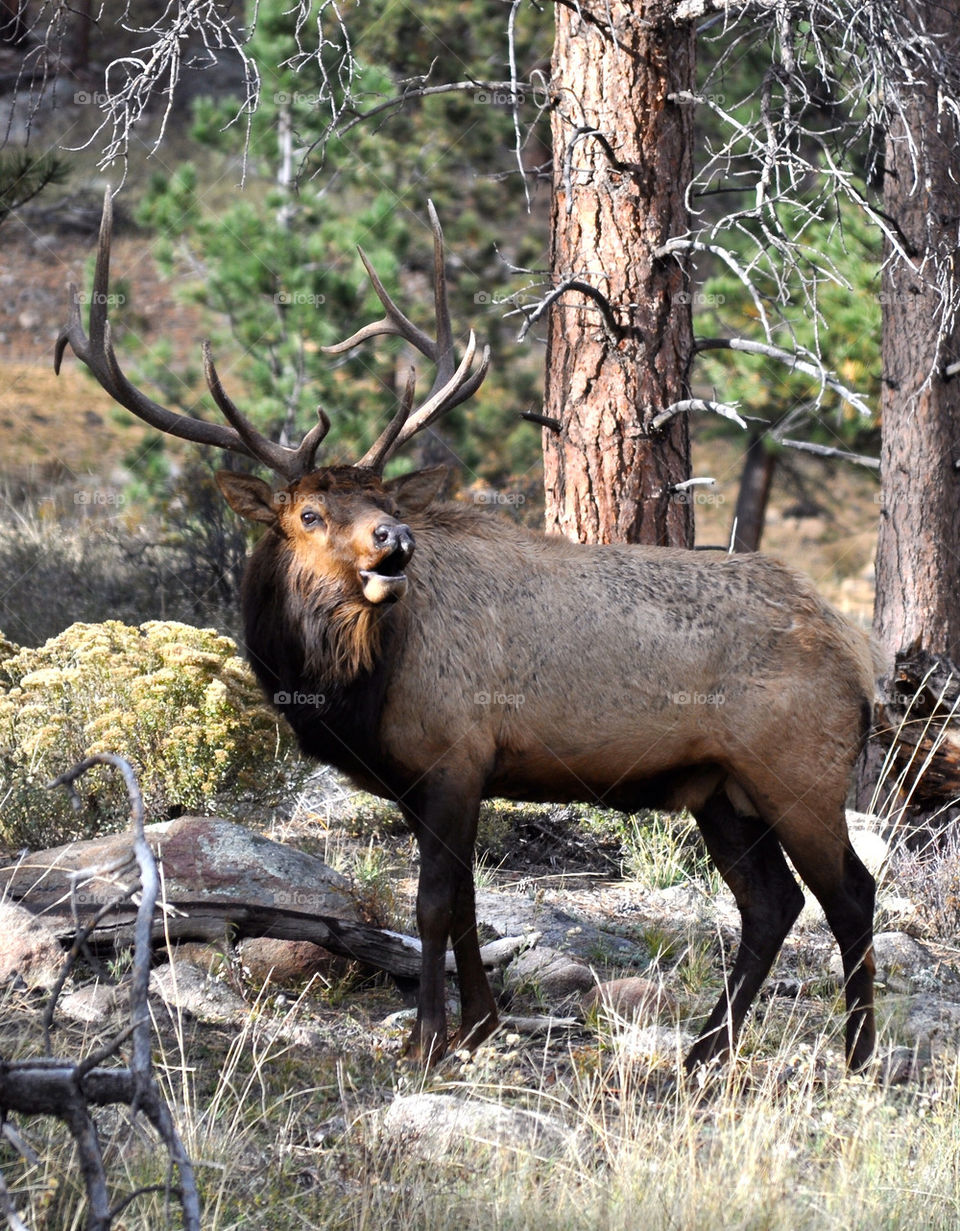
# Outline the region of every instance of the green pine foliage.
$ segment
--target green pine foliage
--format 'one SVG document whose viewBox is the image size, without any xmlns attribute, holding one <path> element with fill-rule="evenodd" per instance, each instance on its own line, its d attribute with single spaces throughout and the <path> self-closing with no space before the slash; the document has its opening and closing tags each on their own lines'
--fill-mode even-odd
<svg viewBox="0 0 960 1231">
<path fill-rule="evenodd" d="M 336 53 L 326 47 L 321 73 L 315 30 L 300 31 L 301 47 L 311 53 L 296 69 L 289 63 L 297 51 L 293 19 L 282 0 L 262 2 L 250 48 L 262 76 L 261 102 L 247 134 L 237 116 L 238 100 L 198 100 L 193 132 L 223 173 L 234 177 L 245 164 L 245 189 L 222 199 L 222 185 L 212 197 L 192 164 L 152 179 L 141 204 L 138 220 L 157 234 L 157 259 L 183 282 L 183 294 L 209 311 L 214 352 L 230 393 L 259 427 L 277 438 L 299 438 L 313 422 L 320 403 L 334 423 L 323 456 L 349 460 L 365 450 L 392 414 L 412 357 L 423 394 L 434 378 L 430 363 L 392 339 L 380 339 L 336 360 L 320 350 L 383 314 L 356 253 L 361 244 L 390 292 L 421 327 L 433 332 L 432 244 L 424 207 L 429 196 L 436 204 L 446 233 L 452 316 L 462 349 L 470 325 L 495 353 L 491 373 L 477 397 L 443 423 L 440 436 L 465 467 L 465 479 L 500 480 L 537 466 L 540 436 L 518 413 L 538 405 L 539 359 L 517 363 L 514 322 L 504 322 L 496 299 L 512 288 L 497 246 L 506 246 L 514 262 L 543 262 L 543 223 L 528 220 L 512 151 L 513 129 L 509 111 L 478 90 L 413 101 L 379 123 L 359 123 L 342 139 L 321 143 L 330 110 L 317 105 L 325 77 L 337 79 Z M 382 3 L 365 6 L 366 27 L 353 89 L 365 106 L 395 95 L 411 77 L 474 80 L 505 77 L 506 66 L 491 62 L 487 48 L 502 45 L 503 5 L 477 2 L 466 6 L 431 5 L 432 14 L 411 14 Z M 183 405 L 194 406 L 200 376 L 196 368 L 163 375 L 170 358 L 159 351 L 144 357 L 140 369 Z M 406 467 L 437 456 L 437 443 L 427 440 L 395 464 Z M 533 53 L 529 31 L 521 41 L 527 58 Z"/>
</svg>

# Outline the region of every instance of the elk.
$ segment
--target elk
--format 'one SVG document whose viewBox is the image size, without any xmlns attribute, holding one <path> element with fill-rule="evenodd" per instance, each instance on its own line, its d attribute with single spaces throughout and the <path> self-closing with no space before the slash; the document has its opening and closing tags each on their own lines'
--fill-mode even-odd
<svg viewBox="0 0 960 1231">
<path fill-rule="evenodd" d="M 216 424 L 168 411 L 133 386 L 119 368 L 107 318 L 110 236 L 109 192 L 101 229 L 87 336 L 73 286 L 70 318 L 56 344 L 57 371 L 67 344 L 117 402 L 159 430 L 256 459 L 284 480 L 279 492 L 251 474 L 220 472 L 219 488 L 236 513 L 264 526 L 241 585 L 246 653 L 267 696 L 294 729 L 304 753 L 341 769 L 367 790 L 395 802 L 416 836 L 421 856 L 416 908 L 423 953 L 418 1010 L 407 1051 L 430 1064 L 452 1046 L 476 1045 L 497 1026 L 497 1007 L 482 966 L 476 927 L 473 856 L 480 801 L 491 796 L 532 801 L 587 801 L 623 810 L 689 808 L 740 910 L 741 937 L 732 973 L 685 1062 L 688 1069 L 729 1054 L 751 1005 L 805 899 L 785 856 L 821 904 L 840 949 L 845 980 L 847 1061 L 857 1071 L 868 1064 L 874 1049 L 873 879 L 850 846 L 844 808 L 851 771 L 871 722 L 875 669 L 869 641 L 826 603 L 802 575 L 769 558 L 643 546 L 583 545 L 529 531 L 486 511 L 436 498 L 446 472 L 435 468 L 385 480 L 384 464 L 406 442 L 476 391 L 485 376 L 490 353 L 479 354 L 473 333 L 457 362 L 447 302 L 442 234 L 432 205 L 436 339 L 419 330 L 397 307 L 360 251 L 385 315 L 329 350 L 338 355 L 376 335 L 397 334 L 436 366 L 434 385 L 417 407 L 412 372 L 395 414 L 373 446 L 354 464 L 316 467 L 314 458 L 330 423 L 325 413 L 297 447 L 281 446 L 261 436 L 226 395 L 205 343 L 206 382 L 227 423 Z M 447 940 L 452 942 L 462 1002 L 459 1029 L 449 1041 L 443 996 Z"/>
</svg>

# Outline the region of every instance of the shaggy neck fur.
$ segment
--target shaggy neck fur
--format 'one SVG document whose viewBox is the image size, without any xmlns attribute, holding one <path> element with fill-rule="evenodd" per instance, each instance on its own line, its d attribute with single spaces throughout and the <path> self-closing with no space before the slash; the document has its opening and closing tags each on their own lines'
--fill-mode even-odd
<svg viewBox="0 0 960 1231">
<path fill-rule="evenodd" d="M 319 579 L 307 570 L 299 569 L 292 558 L 288 566 L 290 614 L 302 640 L 305 671 L 311 676 L 323 677 L 335 685 L 346 686 L 361 674 L 371 672 L 382 648 L 382 616 L 388 608 L 373 607 L 360 596 L 343 595 L 343 587 L 338 579 Z"/>
</svg>

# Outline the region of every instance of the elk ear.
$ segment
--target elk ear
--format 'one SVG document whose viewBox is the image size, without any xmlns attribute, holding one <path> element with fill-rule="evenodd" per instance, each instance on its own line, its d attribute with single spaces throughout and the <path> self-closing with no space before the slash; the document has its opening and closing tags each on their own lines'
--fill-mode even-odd
<svg viewBox="0 0 960 1231">
<path fill-rule="evenodd" d="M 404 513 L 414 513 L 422 511 L 437 497 L 447 482 L 451 468 L 441 465 L 407 474 L 386 482 L 384 486 L 397 502 Z"/>
<path fill-rule="evenodd" d="M 227 471 L 219 471 L 215 477 L 218 487 L 231 508 L 242 517 L 261 523 L 272 524 L 276 522 L 276 510 L 273 491 L 267 483 L 254 476 Z"/>
</svg>

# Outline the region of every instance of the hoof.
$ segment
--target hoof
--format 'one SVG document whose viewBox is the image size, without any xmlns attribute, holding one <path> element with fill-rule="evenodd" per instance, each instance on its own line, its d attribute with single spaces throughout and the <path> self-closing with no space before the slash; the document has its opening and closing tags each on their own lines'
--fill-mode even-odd
<svg viewBox="0 0 960 1231">
<path fill-rule="evenodd" d="M 451 1051 L 466 1049 L 472 1051 L 497 1030 L 499 1024 L 496 1014 L 492 1014 L 473 1024 L 462 1023 L 451 1039 L 449 1045 Z"/>
</svg>

